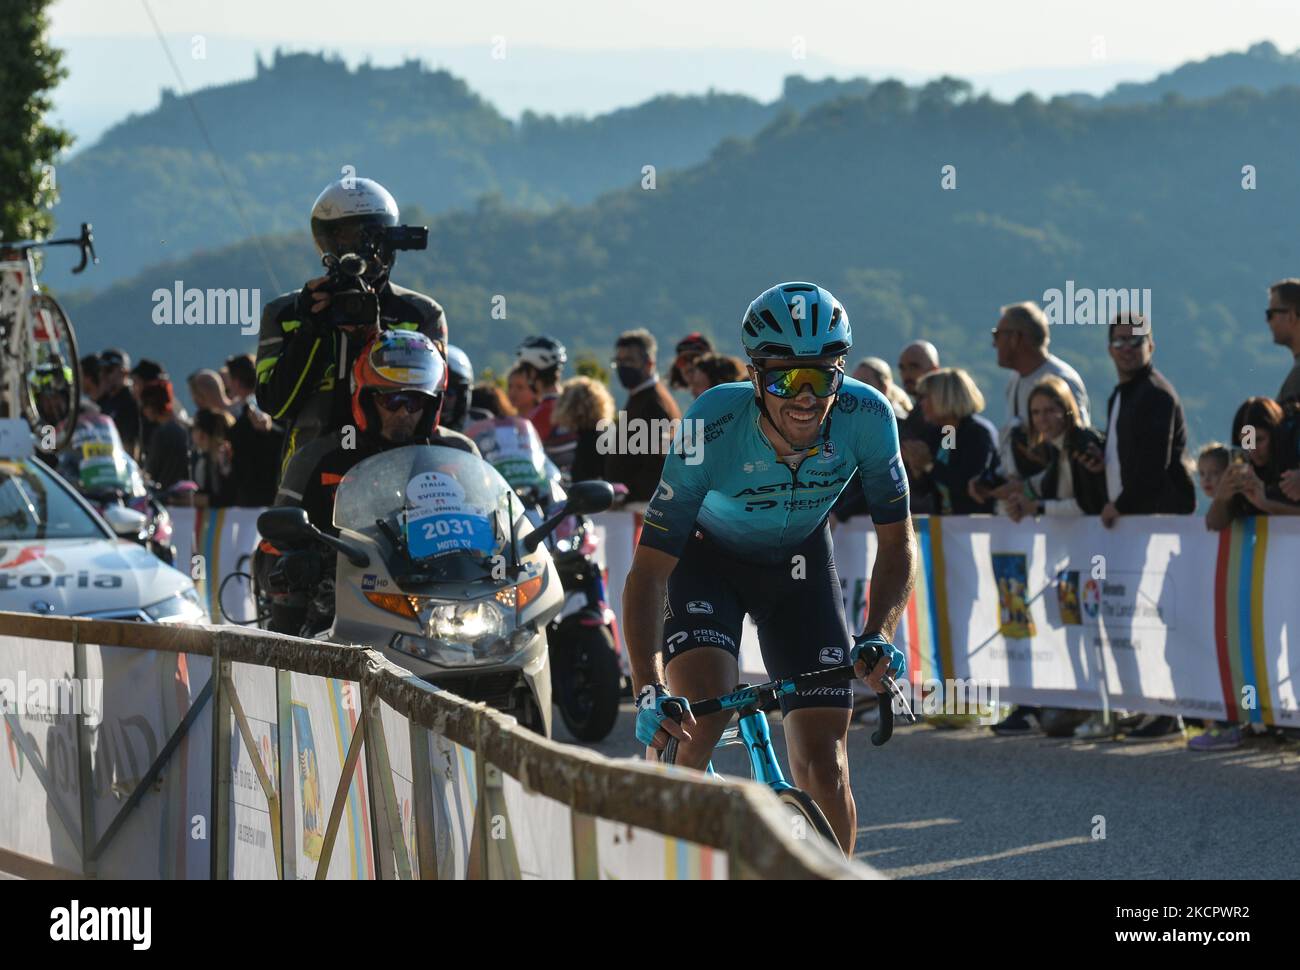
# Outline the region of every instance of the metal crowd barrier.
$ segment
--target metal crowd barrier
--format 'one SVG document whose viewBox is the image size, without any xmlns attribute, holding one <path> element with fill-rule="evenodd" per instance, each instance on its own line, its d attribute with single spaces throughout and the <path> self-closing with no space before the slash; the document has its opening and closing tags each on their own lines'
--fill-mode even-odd
<svg viewBox="0 0 1300 970">
<path fill-rule="evenodd" d="M 542 738 L 499 712 L 424 683 L 371 650 L 233 628 L 210 629 L 0 613 L 0 707 L 5 727 L 0 750 L 0 869 L 25 877 L 266 878 L 880 878 L 869 866 L 845 861 L 811 836 L 796 839 L 788 817 L 767 789 L 749 781 L 719 780 L 634 760 L 618 761 Z M 71 711 L 72 683 L 83 687 L 81 703 L 93 709 L 96 677 L 103 689 L 99 710 Z M 47 688 L 44 707 L 33 703 L 42 682 Z"/>
</svg>

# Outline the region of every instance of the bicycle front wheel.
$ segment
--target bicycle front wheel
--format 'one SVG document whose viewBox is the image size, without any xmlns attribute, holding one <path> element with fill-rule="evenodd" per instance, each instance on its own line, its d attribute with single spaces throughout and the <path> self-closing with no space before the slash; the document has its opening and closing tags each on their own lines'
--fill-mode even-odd
<svg viewBox="0 0 1300 970">
<path fill-rule="evenodd" d="M 19 394 L 19 408 L 37 437 L 38 448 L 48 452 L 57 452 L 69 445 L 80 407 L 81 383 L 77 343 L 71 323 L 60 305 L 48 294 L 38 293 L 33 296 L 28 309 L 28 324 L 19 335 L 18 355 L 22 386 L 16 389 Z"/>
<path fill-rule="evenodd" d="M 797 838 L 806 838 L 809 831 L 815 832 L 842 854 L 843 850 L 835 833 L 819 806 L 805 791 L 791 787 L 777 792 L 778 799 L 790 815 L 793 835 Z"/>
</svg>

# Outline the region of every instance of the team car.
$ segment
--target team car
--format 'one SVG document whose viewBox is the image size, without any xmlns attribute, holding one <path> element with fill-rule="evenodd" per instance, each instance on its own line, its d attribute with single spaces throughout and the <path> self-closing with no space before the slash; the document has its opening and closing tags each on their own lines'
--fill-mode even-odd
<svg viewBox="0 0 1300 970">
<path fill-rule="evenodd" d="M 139 544 L 115 535 L 114 526 L 99 515 L 70 485 L 31 454 L 0 459 L 0 610 L 18 612 L 154 622 L 206 623 L 209 619 L 191 579 L 164 563 Z M 14 434 L 3 434 L 0 453 L 14 455 Z"/>
</svg>

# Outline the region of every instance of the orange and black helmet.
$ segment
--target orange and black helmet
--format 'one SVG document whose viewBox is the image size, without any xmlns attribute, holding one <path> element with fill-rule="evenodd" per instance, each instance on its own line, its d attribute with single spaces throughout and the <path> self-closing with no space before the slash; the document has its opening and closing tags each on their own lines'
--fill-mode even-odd
<svg viewBox="0 0 1300 970">
<path fill-rule="evenodd" d="M 417 331 L 383 330 L 364 347 L 353 368 L 351 379 L 351 411 L 358 431 L 378 433 L 379 419 L 374 399 L 377 394 L 403 393 L 428 398 L 423 418 L 416 429 L 416 437 L 427 437 L 437 425 L 448 373 L 444 358 L 428 337 Z"/>
</svg>

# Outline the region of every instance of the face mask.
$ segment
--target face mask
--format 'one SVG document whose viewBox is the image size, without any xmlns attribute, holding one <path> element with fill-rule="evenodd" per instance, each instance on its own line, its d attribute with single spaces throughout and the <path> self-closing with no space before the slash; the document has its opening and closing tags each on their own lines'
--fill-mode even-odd
<svg viewBox="0 0 1300 970">
<path fill-rule="evenodd" d="M 621 365 L 617 367 L 618 379 L 623 387 L 630 390 L 644 382 L 646 378 L 643 372 L 637 368 L 625 365 Z"/>
</svg>

